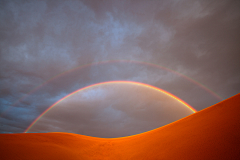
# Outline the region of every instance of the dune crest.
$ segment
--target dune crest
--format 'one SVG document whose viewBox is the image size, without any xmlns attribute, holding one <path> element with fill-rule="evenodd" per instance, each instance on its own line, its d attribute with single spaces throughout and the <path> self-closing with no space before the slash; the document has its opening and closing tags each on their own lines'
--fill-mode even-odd
<svg viewBox="0 0 240 160">
<path fill-rule="evenodd" d="M 196 113 L 170 124 L 145 133 L 127 137 L 117 138 L 99 138 L 80 135 L 67 133 L 33 133 L 11 134 L 0 134 L 0 155 L 2 160 L 17 159 L 33 160 L 40 159 L 62 160 L 93 159 L 124 159 L 135 159 L 139 160 L 144 159 L 179 159 L 187 160 L 186 159 L 202 160 L 205 159 L 240 159 L 240 125 L 239 121 L 240 113 L 240 93 L 230 98 Z"/>
</svg>

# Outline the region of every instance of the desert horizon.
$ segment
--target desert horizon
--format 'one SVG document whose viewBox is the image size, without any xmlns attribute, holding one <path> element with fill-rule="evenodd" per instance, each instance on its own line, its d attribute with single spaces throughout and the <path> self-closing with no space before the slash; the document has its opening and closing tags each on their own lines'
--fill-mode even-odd
<svg viewBox="0 0 240 160">
<path fill-rule="evenodd" d="M 206 159 L 238 159 L 240 156 L 240 127 L 239 123 L 240 107 L 240 93 L 228 99 L 181 119 L 162 127 L 139 134 L 125 137 L 113 138 L 100 138 L 87 136 L 76 134 L 60 132 L 46 133 L 30 133 L 8 134 L 0 134 L 0 141 L 1 159 L 59 159 L 124 159 Z"/>
</svg>

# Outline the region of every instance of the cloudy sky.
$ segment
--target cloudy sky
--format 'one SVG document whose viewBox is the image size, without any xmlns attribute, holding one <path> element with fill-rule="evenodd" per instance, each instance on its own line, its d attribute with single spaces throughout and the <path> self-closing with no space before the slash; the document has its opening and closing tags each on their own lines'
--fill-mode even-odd
<svg viewBox="0 0 240 160">
<path fill-rule="evenodd" d="M 15 133 L 24 132 L 29 125 L 50 106 L 65 96 L 81 88 L 91 85 L 109 81 L 131 81 L 144 83 L 164 90 L 173 94 L 186 102 L 198 111 L 217 103 L 240 92 L 240 2 L 236 0 L 94 0 L 59 1 L 48 0 L 1 0 L 0 5 L 0 112 L 0 133 Z M 91 121 L 91 115 L 88 119 L 83 114 L 87 112 L 92 115 L 96 115 L 100 122 L 104 121 L 106 125 L 111 127 L 115 121 L 119 125 L 119 119 L 126 119 L 126 114 L 137 112 L 127 121 L 127 125 L 146 117 L 142 123 L 150 130 L 147 119 L 160 108 L 156 107 L 163 95 L 159 95 L 159 99 L 155 104 L 152 98 L 136 98 L 134 92 L 126 86 L 114 87 L 110 84 L 111 88 L 104 86 L 96 87 L 85 93 L 78 93 L 82 95 L 86 94 L 93 99 L 86 106 L 82 98 L 78 98 L 79 109 L 77 114 L 68 108 L 62 111 L 54 109 L 52 115 L 60 114 L 54 118 L 43 117 L 42 121 L 47 121 L 41 126 L 52 131 L 56 126 L 71 125 L 55 118 L 61 116 L 65 118 L 63 112 L 71 113 L 73 117 L 85 117 L 71 123 L 72 127 L 66 127 L 64 131 L 80 133 L 72 128 L 79 128 L 80 124 L 88 124 L 95 129 L 99 124 L 86 123 L 85 119 Z M 153 108 L 141 113 L 129 106 L 137 106 Z M 154 128 L 165 124 L 164 120 L 154 119 L 159 121 L 158 125 L 154 122 Z M 82 110 L 91 103 L 95 105 L 93 109 Z M 62 104 L 69 102 L 68 106 L 74 102 L 69 99 Z M 123 97 L 127 95 L 129 100 L 125 102 Z M 144 96 L 147 91 L 137 93 Z M 104 93 L 98 94 L 99 88 Z M 90 132 L 85 131 L 81 134 L 89 134 Z M 135 129 L 140 131 L 136 124 Z M 120 114 L 120 110 L 125 112 Z M 45 132 L 48 130 L 38 130 Z"/>
</svg>

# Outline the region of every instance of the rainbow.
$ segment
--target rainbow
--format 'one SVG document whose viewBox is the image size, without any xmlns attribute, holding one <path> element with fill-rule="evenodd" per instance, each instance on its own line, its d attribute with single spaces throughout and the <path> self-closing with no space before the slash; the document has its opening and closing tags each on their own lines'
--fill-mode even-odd
<svg viewBox="0 0 240 160">
<path fill-rule="evenodd" d="M 168 71 L 173 73 L 179 76 L 184 78 L 194 84 L 200 87 L 204 90 L 206 91 L 219 100 L 223 100 L 224 99 L 210 89 L 204 85 L 193 79 L 187 76 L 180 73 L 169 68 L 165 67 L 152 63 L 139 61 L 131 60 L 107 60 L 109 61 L 105 61 L 92 63 L 85 64 L 71 69 L 60 73 L 52 77 L 41 84 L 30 91 L 25 95 L 23 96 L 10 106 L 3 111 L 2 112 L 0 116 L 0 117 L 9 110 L 13 107 L 15 106 L 25 99 L 38 90 L 42 87 L 46 85 L 52 81 L 74 71 L 86 68 L 91 66 L 95 66 L 103 64 L 116 63 L 132 63 L 145 65 L 150 66 Z"/>
<path fill-rule="evenodd" d="M 178 101 L 184 105 L 194 113 L 198 112 L 192 107 L 188 104 L 179 98 L 172 94 L 162 89 L 146 84 L 138 82 L 132 81 L 109 81 L 107 82 L 103 82 L 95 84 L 90 85 L 83 88 L 81 88 L 73 92 L 62 98 L 56 102 L 47 109 L 30 124 L 30 126 L 23 132 L 27 133 L 36 122 L 43 116 L 48 112 L 54 107 L 65 99 L 73 95 L 78 92 L 83 91 L 89 88 L 96 86 L 107 84 L 114 84 L 125 83 L 129 83 L 142 86 L 148 87 L 148 88 L 156 90 L 165 94 L 173 98 Z"/>
</svg>

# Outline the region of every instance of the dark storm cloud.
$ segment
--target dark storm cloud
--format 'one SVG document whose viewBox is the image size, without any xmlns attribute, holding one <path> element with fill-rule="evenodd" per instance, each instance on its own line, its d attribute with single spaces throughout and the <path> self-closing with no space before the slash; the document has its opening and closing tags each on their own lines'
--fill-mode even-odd
<svg viewBox="0 0 240 160">
<path fill-rule="evenodd" d="M 31 96 L 18 102 L 21 97 L 25 96 L 36 87 L 57 74 L 85 64 L 115 59 L 124 59 L 149 62 L 175 70 L 192 78 L 211 89 L 225 99 L 239 92 L 240 88 L 240 66 L 239 59 L 240 45 L 240 3 L 236 0 L 193 0 L 170 0 L 149 1 L 145 0 L 115 1 L 102 0 L 96 1 L 87 0 L 77 1 L 42 1 L 38 0 L 28 1 L 11 0 L 7 1 L 2 0 L 0 4 L 0 96 L 1 131 L 20 132 L 48 107 L 64 96 L 78 89 L 91 84 L 113 80 L 128 80 L 137 81 L 153 85 L 166 90 L 178 96 L 197 109 L 200 110 L 220 101 L 200 87 L 175 74 L 159 69 L 145 65 L 125 63 L 90 66 L 59 77 L 31 94 Z"/>
<path fill-rule="evenodd" d="M 240 29 L 239 17 L 240 13 L 239 8 L 239 2 L 235 1 L 213 1 L 207 2 L 203 1 L 183 3 L 179 9 L 186 10 L 182 12 L 173 12 L 171 16 L 176 18 L 171 25 L 176 32 L 173 39 L 170 42 L 168 48 L 165 53 L 168 54 L 161 54 L 155 53 L 159 50 L 157 47 L 157 42 L 150 47 L 157 49 L 154 54 L 155 54 L 154 59 L 158 57 L 168 62 L 171 61 L 170 67 L 181 72 L 197 79 L 204 84 L 210 87 L 224 97 L 229 97 L 225 94 L 231 90 L 235 94 L 239 92 L 239 87 L 235 89 L 226 85 L 230 80 L 233 86 L 239 86 L 238 76 L 240 65 L 238 62 L 240 49 L 238 44 L 240 40 L 239 27 Z M 156 17 L 157 21 L 161 19 L 161 13 Z"/>
</svg>

